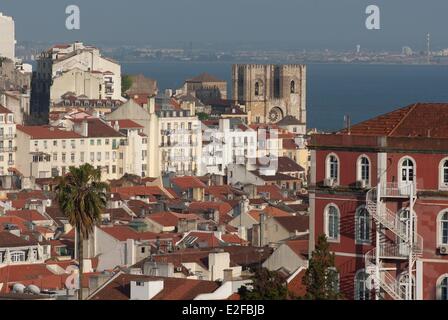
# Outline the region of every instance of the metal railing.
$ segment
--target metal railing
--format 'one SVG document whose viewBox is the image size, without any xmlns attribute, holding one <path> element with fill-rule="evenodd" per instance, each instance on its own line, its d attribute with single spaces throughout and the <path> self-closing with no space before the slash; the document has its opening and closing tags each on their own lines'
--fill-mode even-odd
<svg viewBox="0 0 448 320">
<path fill-rule="evenodd" d="M 380 195 L 383 197 L 389 197 L 396 198 L 414 196 L 416 195 L 417 185 L 415 182 L 401 183 L 391 182 L 387 182 L 380 185 L 381 189 Z"/>
</svg>

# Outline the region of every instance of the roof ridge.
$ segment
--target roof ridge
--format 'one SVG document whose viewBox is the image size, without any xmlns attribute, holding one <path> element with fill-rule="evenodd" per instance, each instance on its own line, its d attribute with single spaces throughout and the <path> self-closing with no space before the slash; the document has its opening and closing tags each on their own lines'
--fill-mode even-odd
<svg viewBox="0 0 448 320">
<path fill-rule="evenodd" d="M 416 103 L 412 105 L 412 106 L 405 115 L 395 126 L 387 135 L 387 136 L 391 136 L 398 128 L 415 108 L 416 108 L 419 103 Z"/>
</svg>

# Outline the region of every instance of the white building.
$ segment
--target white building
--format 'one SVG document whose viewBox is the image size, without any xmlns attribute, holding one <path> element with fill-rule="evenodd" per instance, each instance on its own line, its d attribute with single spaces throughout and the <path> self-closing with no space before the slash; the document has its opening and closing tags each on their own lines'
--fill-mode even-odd
<svg viewBox="0 0 448 320">
<path fill-rule="evenodd" d="M 112 179 L 118 179 L 126 173 L 141 175 L 147 175 L 146 169 L 143 165 L 147 160 L 147 152 L 146 147 L 147 137 L 141 134 L 139 125 L 129 121 L 123 124 L 124 128 L 120 128 L 120 124 L 116 123 L 112 126 L 98 118 L 91 118 L 87 119 L 73 119 L 72 130 L 63 130 L 59 128 L 48 126 L 17 126 L 17 154 L 16 168 L 24 177 L 23 187 L 32 185 L 35 178 L 48 178 L 63 175 L 68 171 L 70 166 L 78 167 L 88 162 L 101 171 L 103 180 Z"/>
<path fill-rule="evenodd" d="M 231 119 L 219 119 L 219 126 L 218 130 L 208 129 L 204 131 L 204 140 L 209 142 L 203 146 L 202 159 L 203 173 L 215 174 L 224 176 L 228 165 L 232 163 L 245 164 L 247 158 L 252 158 L 256 157 L 257 147 L 257 131 L 244 124 L 237 126 L 231 126 Z"/>
<path fill-rule="evenodd" d="M 0 56 L 5 57 L 12 60 L 15 60 L 15 46 L 16 42 L 15 37 L 15 24 L 13 18 L 8 16 L 4 16 L 0 11 L 0 30 L 1 34 L 0 41 Z"/>
<path fill-rule="evenodd" d="M 131 100 L 121 106 L 116 110 L 106 116 L 109 121 L 127 119 L 134 121 L 143 126 L 143 133 L 148 136 L 147 159 L 148 176 L 153 177 L 158 177 L 169 172 L 174 172 L 179 175 L 201 175 L 202 141 L 202 132 L 200 126 L 200 122 L 195 114 L 194 109 L 187 110 L 174 107 L 164 102 L 156 106 L 155 98 L 151 98 L 146 106 L 142 107 Z"/>
<path fill-rule="evenodd" d="M 71 92 L 78 96 L 84 96 L 89 99 L 107 99 L 118 100 L 123 99 L 121 95 L 121 66 L 116 62 L 108 58 L 102 56 L 99 49 L 78 42 L 71 44 L 54 46 L 46 51 L 42 52 L 37 61 L 37 70 L 33 77 L 32 113 L 39 114 L 47 114 L 50 104 L 58 100 L 67 92 Z"/>
<path fill-rule="evenodd" d="M 16 131 L 16 125 L 14 122 L 14 115 L 12 112 L 0 105 L 0 176 L 5 176 L 8 172 L 8 168 L 14 167 L 15 163 L 16 139 L 15 141 Z"/>
</svg>

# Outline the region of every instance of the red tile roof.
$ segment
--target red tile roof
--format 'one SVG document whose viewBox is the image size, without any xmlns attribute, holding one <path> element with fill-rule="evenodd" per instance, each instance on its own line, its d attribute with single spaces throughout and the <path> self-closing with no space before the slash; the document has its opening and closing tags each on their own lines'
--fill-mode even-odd
<svg viewBox="0 0 448 320">
<path fill-rule="evenodd" d="M 273 218 L 285 229 L 289 232 L 305 232 L 309 230 L 309 216 L 307 215 L 297 215 L 295 216 L 274 216 Z"/>
<path fill-rule="evenodd" d="M 47 126 L 29 126 L 17 125 L 17 130 L 21 131 L 31 137 L 31 139 L 71 139 L 82 138 L 82 136 L 75 132 L 71 131 L 62 130 L 55 127 Z"/>
<path fill-rule="evenodd" d="M 97 118 L 93 118 L 91 119 L 72 119 L 73 122 L 81 123 L 85 120 L 88 124 L 88 137 L 96 138 L 105 137 L 124 137 L 124 135 L 117 131 L 106 123 L 101 120 Z"/>
<path fill-rule="evenodd" d="M 183 190 L 193 188 L 206 188 L 206 185 L 198 178 L 194 176 L 184 176 L 182 177 L 177 177 L 171 178 L 171 182 L 179 188 Z"/>
<path fill-rule="evenodd" d="M 0 103 L 0 114 L 7 114 L 12 113 L 11 111 L 2 105 Z"/>
<path fill-rule="evenodd" d="M 49 219 L 45 217 L 37 211 L 35 210 L 11 210 L 13 211 L 8 211 L 6 212 L 6 216 L 16 216 L 23 219 L 31 222 L 32 221 L 42 221 L 47 220 Z"/>
<path fill-rule="evenodd" d="M 444 103 L 417 103 L 379 116 L 362 122 L 351 127 L 349 132 L 353 135 L 384 136 L 395 137 L 421 137 L 444 138 L 448 138 L 448 104 Z M 349 130 L 345 129 L 339 132 L 339 134 L 347 134 Z"/>
<path fill-rule="evenodd" d="M 170 212 L 159 212 L 157 213 L 151 214 L 147 216 L 147 220 L 148 219 L 152 220 L 161 225 L 165 227 L 169 227 L 171 226 L 176 227 L 178 224 L 179 220 L 183 219 L 190 220 L 197 220 L 200 218 L 196 215 L 192 214 L 182 214 Z"/>
<path fill-rule="evenodd" d="M 138 232 L 131 228 L 127 226 L 106 226 L 99 228 L 103 231 L 116 239 L 120 241 L 126 241 L 127 239 L 142 240 L 155 240 L 159 237 L 161 239 L 179 239 L 180 235 L 176 234 L 169 234 L 167 233 L 161 234 L 150 232 Z"/>
<path fill-rule="evenodd" d="M 119 128 L 122 129 L 137 129 L 142 128 L 144 127 L 137 123 L 132 120 L 126 119 L 122 119 L 124 120 L 117 120 L 111 121 L 112 126 L 114 126 L 118 123 Z"/>
<path fill-rule="evenodd" d="M 260 216 L 261 212 L 266 214 L 266 218 L 271 217 L 286 217 L 290 216 L 290 214 L 277 208 L 270 206 L 269 206 L 262 210 L 250 210 L 248 214 L 254 219 L 258 222 L 260 221 Z"/>
<path fill-rule="evenodd" d="M 167 191 L 168 192 L 166 192 L 159 187 L 157 186 L 133 186 L 129 187 L 122 187 L 112 188 L 111 192 L 115 192 L 126 197 L 139 196 L 164 196 L 168 198 L 173 198 L 172 194 Z"/>
<path fill-rule="evenodd" d="M 92 296 L 91 300 L 130 300 L 130 285 L 131 281 L 148 281 L 163 280 L 164 284 L 162 291 L 155 296 L 152 300 L 192 300 L 201 294 L 214 292 L 219 287 L 217 283 L 210 281 L 197 280 L 177 278 L 167 278 L 141 275 L 119 274 L 109 283 L 98 291 Z"/>
</svg>

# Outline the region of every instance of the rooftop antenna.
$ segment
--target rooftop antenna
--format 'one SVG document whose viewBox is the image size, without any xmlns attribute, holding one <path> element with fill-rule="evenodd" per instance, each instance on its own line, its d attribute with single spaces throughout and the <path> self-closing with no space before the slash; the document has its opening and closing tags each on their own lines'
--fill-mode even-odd
<svg viewBox="0 0 448 320">
<path fill-rule="evenodd" d="M 427 35 L 427 64 L 430 64 L 431 63 L 430 58 L 431 51 L 430 50 L 430 43 L 431 39 L 430 34 L 429 32 Z"/>
<path fill-rule="evenodd" d="M 348 115 L 344 115 L 344 125 L 347 130 L 348 134 L 351 134 L 351 125 L 350 116 Z"/>
</svg>

